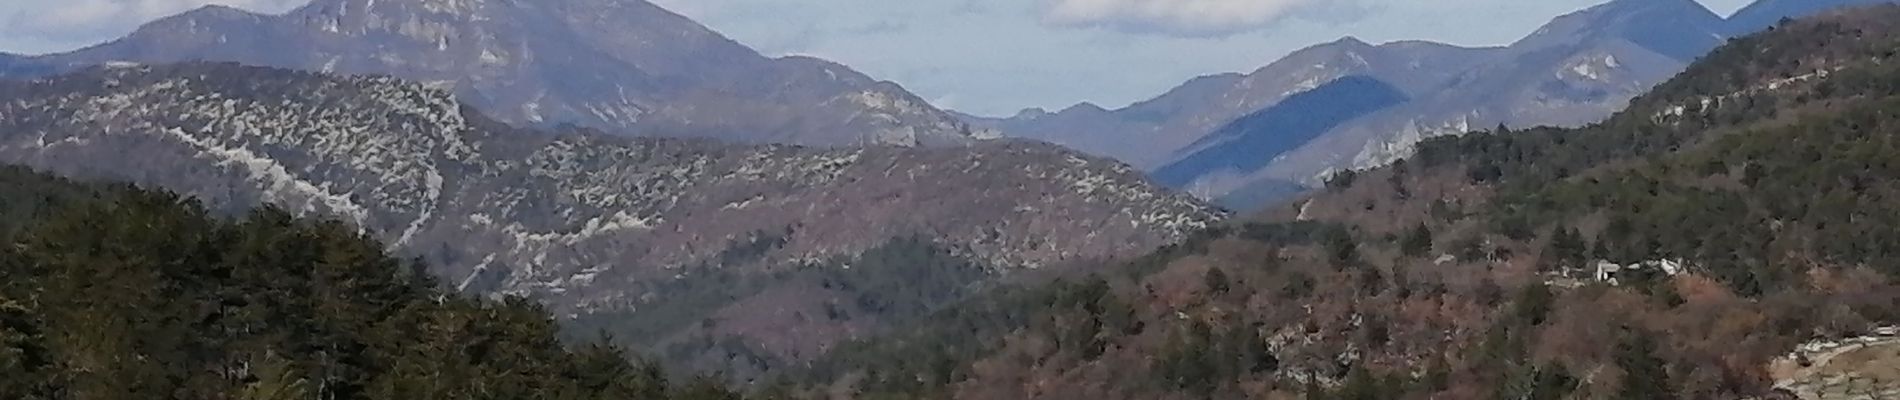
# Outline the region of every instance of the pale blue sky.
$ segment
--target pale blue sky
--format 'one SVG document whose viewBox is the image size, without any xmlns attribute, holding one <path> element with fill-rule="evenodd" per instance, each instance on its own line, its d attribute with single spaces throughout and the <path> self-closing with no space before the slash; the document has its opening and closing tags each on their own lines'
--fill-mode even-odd
<svg viewBox="0 0 1900 400">
<path fill-rule="evenodd" d="M 1530 32 L 1552 17 L 1591 6 L 1604 0 L 813 0 L 653 0 L 768 54 L 811 54 L 843 63 L 879 78 L 896 81 L 942 106 L 985 115 L 1005 115 L 1026 107 L 1062 108 L 1085 100 L 1111 108 L 1151 97 L 1197 75 L 1250 71 L 1300 47 L 1352 35 L 1371 42 L 1420 39 L 1475 46 L 1504 44 Z M 40 53 L 73 49 L 122 35 L 147 20 L 212 2 L 263 12 L 283 12 L 308 0 L 0 0 L 0 51 Z M 1749 0 L 1699 0 L 1724 16 Z"/>
</svg>

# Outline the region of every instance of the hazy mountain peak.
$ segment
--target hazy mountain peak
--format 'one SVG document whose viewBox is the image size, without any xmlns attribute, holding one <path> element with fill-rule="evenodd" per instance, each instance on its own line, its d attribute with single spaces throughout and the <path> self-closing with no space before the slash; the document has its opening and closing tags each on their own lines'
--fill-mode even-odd
<svg viewBox="0 0 1900 400">
<path fill-rule="evenodd" d="M 472 14 L 480 11 L 489 5 L 490 0 L 315 0 L 306 7 L 317 7 L 321 9 L 355 12 L 400 9 L 413 9 L 445 14 Z M 517 2 L 507 1 L 512 4 Z"/>
<path fill-rule="evenodd" d="M 961 145 L 987 136 L 894 84 L 873 79 L 842 65 L 809 57 L 768 58 L 689 19 L 643 0 L 319 0 L 282 15 L 261 15 L 228 8 L 206 8 L 159 20 L 118 41 L 69 53 L 35 57 L 33 64 L 69 68 L 115 61 L 155 63 L 202 60 L 353 74 L 385 74 L 418 81 L 451 82 L 459 96 L 506 122 L 548 126 L 570 124 L 630 135 L 712 137 L 726 140 L 829 146 L 852 145 Z"/>
<path fill-rule="evenodd" d="M 1329 45 L 1339 46 L 1360 47 L 1372 47 L 1372 45 L 1354 36 L 1348 35 L 1329 43 Z"/>
<path fill-rule="evenodd" d="M 1109 110 L 1091 102 L 1082 102 L 1064 109 L 1057 114 L 1088 113 L 1092 114 L 1097 113 L 1107 113 Z"/>
<path fill-rule="evenodd" d="M 1329 42 L 1306 47 L 1296 51 L 1292 54 L 1315 52 L 1341 52 L 1362 51 L 1377 48 L 1375 46 L 1352 36 L 1346 36 L 1339 39 Z"/>
<path fill-rule="evenodd" d="M 1010 118 L 1015 119 L 1031 119 L 1043 117 L 1048 115 L 1051 113 L 1042 107 L 1031 107 L 1022 109 Z"/>
<path fill-rule="evenodd" d="M 261 16 L 262 14 L 239 8 L 220 4 L 208 4 L 187 12 L 188 14 L 236 17 Z"/>
<path fill-rule="evenodd" d="M 1664 12 L 1688 12 L 1703 11 L 1713 15 L 1713 12 L 1696 0 L 1614 0 L 1601 5 L 1591 8 L 1598 11 L 1617 11 L 1648 10 Z"/>
<path fill-rule="evenodd" d="M 1718 45 L 1726 38 L 1724 19 L 1694 0 L 1617 0 L 1581 11 L 1558 17 L 1531 35 L 1515 43 L 1510 47 L 1524 51 L 1576 45 L 1607 40 L 1627 41 L 1655 52 L 1683 61 L 1690 61 Z"/>
<path fill-rule="evenodd" d="M 1315 45 L 1297 50 L 1278 60 L 1253 72 L 1250 77 L 1257 78 L 1275 71 L 1285 71 L 1288 67 L 1305 66 L 1315 69 L 1348 69 L 1364 67 L 1370 65 L 1368 58 L 1380 51 L 1380 47 L 1372 45 L 1353 36 L 1347 36 L 1334 41 Z M 1304 89 L 1310 89 L 1325 82 L 1317 82 L 1308 86 Z"/>
<path fill-rule="evenodd" d="M 1614 33 L 1614 28 L 1621 28 L 1642 18 L 1664 17 L 1669 18 L 1687 18 L 1694 21 L 1720 21 L 1722 17 L 1693 0 L 1615 0 L 1582 10 L 1556 17 L 1527 39 L 1560 34 Z"/>
<path fill-rule="evenodd" d="M 1386 49 L 1441 49 L 1462 50 L 1471 49 L 1465 47 L 1444 43 L 1426 40 L 1400 40 L 1380 44 L 1375 47 Z"/>
<path fill-rule="evenodd" d="M 259 21 L 271 16 L 239 8 L 217 4 L 209 4 L 175 15 L 149 22 L 141 26 L 138 31 L 170 28 L 179 24 L 195 25 L 223 21 Z"/>
</svg>

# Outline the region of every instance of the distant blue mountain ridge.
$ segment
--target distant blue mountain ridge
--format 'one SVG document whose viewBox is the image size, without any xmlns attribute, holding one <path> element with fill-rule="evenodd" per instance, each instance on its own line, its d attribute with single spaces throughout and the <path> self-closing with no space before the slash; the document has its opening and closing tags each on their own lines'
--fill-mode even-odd
<svg viewBox="0 0 1900 400">
<path fill-rule="evenodd" d="M 1198 178 L 1225 170 L 1247 172 L 1263 167 L 1278 155 L 1303 144 L 1345 122 L 1410 100 L 1403 92 L 1389 84 L 1374 78 L 1358 75 L 1345 77 L 1293 96 L 1274 106 L 1239 118 L 1189 147 L 1189 154 L 1156 170 L 1152 177 L 1162 184 L 1179 188 L 1192 183 Z"/>
</svg>

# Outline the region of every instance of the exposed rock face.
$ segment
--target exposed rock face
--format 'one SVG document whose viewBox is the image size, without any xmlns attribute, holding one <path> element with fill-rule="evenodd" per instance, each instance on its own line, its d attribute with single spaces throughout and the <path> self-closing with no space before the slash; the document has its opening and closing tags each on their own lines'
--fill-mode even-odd
<svg viewBox="0 0 1900 400">
<path fill-rule="evenodd" d="M 620 138 L 579 130 L 547 132 L 510 128 L 467 108 L 444 89 L 382 77 L 348 77 L 221 64 L 103 67 L 36 81 L 0 83 L 0 160 L 69 175 L 124 180 L 178 191 L 230 210 L 268 202 L 294 211 L 330 215 L 359 225 L 402 250 L 432 259 L 448 281 L 548 299 L 557 310 L 585 310 L 625 305 L 639 282 L 673 278 L 675 268 L 707 260 L 755 231 L 786 232 L 785 245 L 765 255 L 768 260 L 788 261 L 855 254 L 896 237 L 918 236 L 999 267 L 1044 265 L 1072 258 L 1130 255 L 1179 238 L 1222 217 L 1195 200 L 1154 187 L 1124 165 L 1037 143 L 997 141 L 956 148 L 877 147 L 831 150 L 775 145 L 746 147 L 698 140 Z"/>
<path fill-rule="evenodd" d="M 767 58 L 688 19 L 641 0 L 320 0 L 282 15 L 262 15 L 216 5 L 156 21 L 120 40 L 68 53 L 30 58 L 32 64 L 61 69 L 119 61 L 150 63 L 209 60 L 327 72 L 385 74 L 416 81 L 441 82 L 497 119 L 518 124 L 549 126 L 570 124 L 635 135 L 709 137 L 743 142 L 818 145 L 929 145 L 966 144 L 986 136 L 892 83 L 878 81 L 836 63 L 806 57 Z"/>
</svg>

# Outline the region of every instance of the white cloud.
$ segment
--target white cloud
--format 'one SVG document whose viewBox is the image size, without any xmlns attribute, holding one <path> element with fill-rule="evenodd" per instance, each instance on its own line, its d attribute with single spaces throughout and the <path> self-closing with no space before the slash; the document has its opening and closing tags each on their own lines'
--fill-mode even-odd
<svg viewBox="0 0 1900 400">
<path fill-rule="evenodd" d="M 0 22 L 0 32 L 51 41 L 85 41 L 106 39 L 126 32 L 140 24 L 207 5 L 215 4 L 268 13 L 282 12 L 303 4 L 310 0 L 14 0 L 0 6 L 0 15 L 10 15 Z"/>
<path fill-rule="evenodd" d="M 1351 1 L 1333 0 L 1047 0 L 1044 19 L 1048 23 L 1065 26 L 1107 27 L 1119 30 L 1187 36 L 1219 36 L 1261 29 L 1289 17 L 1328 14 L 1336 11 L 1355 8 Z"/>
</svg>

